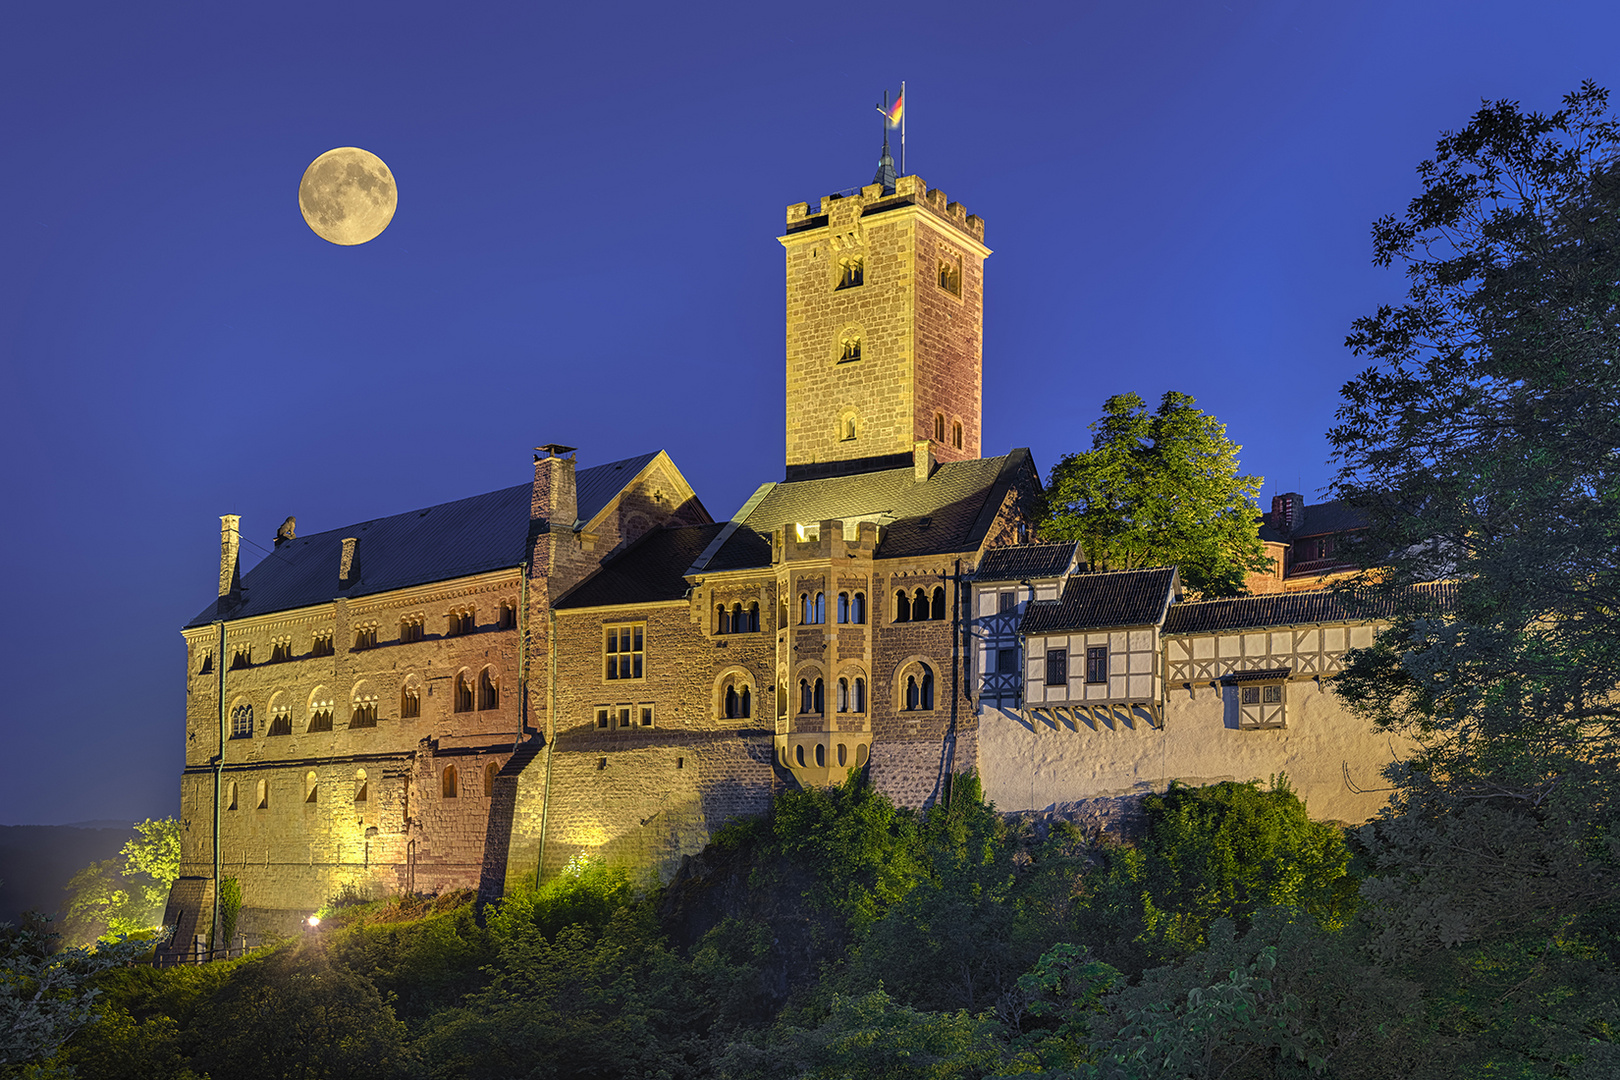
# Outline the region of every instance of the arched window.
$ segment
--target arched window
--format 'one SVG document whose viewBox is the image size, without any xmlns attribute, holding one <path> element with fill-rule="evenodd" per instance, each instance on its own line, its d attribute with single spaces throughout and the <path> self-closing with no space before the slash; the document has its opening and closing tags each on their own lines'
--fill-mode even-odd
<svg viewBox="0 0 1620 1080">
<path fill-rule="evenodd" d="M 906 710 L 913 711 L 918 710 L 920 699 L 919 690 L 915 676 L 908 676 L 906 686 Z"/>
<path fill-rule="evenodd" d="M 732 622 L 730 614 L 724 604 L 718 604 L 716 613 L 715 633 L 720 634 L 729 634 L 732 629 Z"/>
<path fill-rule="evenodd" d="M 318 780 L 317 773 L 313 770 L 306 772 L 305 779 L 305 789 L 306 793 L 304 802 L 307 804 L 315 804 L 318 800 Z"/>
<path fill-rule="evenodd" d="M 401 691 L 400 714 L 402 719 L 418 718 L 420 714 L 420 690 L 413 677 L 408 677 Z"/>
<path fill-rule="evenodd" d="M 926 621 L 929 617 L 929 605 L 927 593 L 920 588 L 914 592 L 912 617 L 913 621 Z"/>
<path fill-rule="evenodd" d="M 840 426 L 840 440 L 845 441 L 855 441 L 858 436 L 858 427 L 856 415 L 852 413 L 848 413 L 842 418 Z"/>
<path fill-rule="evenodd" d="M 256 789 L 256 809 L 267 809 L 268 805 L 268 784 L 266 779 L 258 779 Z"/>
<path fill-rule="evenodd" d="M 244 703 L 235 707 L 231 713 L 231 739 L 252 737 L 253 732 L 253 710 L 251 704 Z"/>
<path fill-rule="evenodd" d="M 357 804 L 366 803 L 369 798 L 367 775 L 365 769 L 358 769 L 355 775 L 354 802 Z"/>
<path fill-rule="evenodd" d="M 847 765 L 847 746 L 840 742 L 837 746 L 837 760 L 838 766 L 843 767 Z"/>
<path fill-rule="evenodd" d="M 740 713 L 740 696 L 735 686 L 729 686 L 725 692 L 724 707 L 724 716 L 728 719 L 736 719 Z"/>
<path fill-rule="evenodd" d="M 813 690 L 813 712 L 816 714 L 824 714 L 825 710 L 824 703 L 824 684 L 822 678 L 817 678 L 814 683 Z"/>
<path fill-rule="evenodd" d="M 449 799 L 459 797 L 459 791 L 457 771 L 454 765 L 447 765 L 442 774 L 441 793 L 443 798 Z"/>
<path fill-rule="evenodd" d="M 809 681 L 805 679 L 801 679 L 799 683 L 800 695 L 800 714 L 809 714 L 812 710 L 812 690 Z"/>
<path fill-rule="evenodd" d="M 492 762 L 485 765 L 484 776 L 484 797 L 493 797 L 495 793 L 495 784 L 499 769 L 498 763 Z"/>
<path fill-rule="evenodd" d="M 933 591 L 931 601 L 931 619 L 942 620 L 946 618 L 946 593 L 943 586 L 937 586 Z"/>
<path fill-rule="evenodd" d="M 850 622 L 850 600 L 848 592 L 839 592 L 837 599 L 837 622 L 840 624 L 846 624 Z"/>
<path fill-rule="evenodd" d="M 934 679 L 932 670 L 925 667 L 922 672 L 921 687 L 921 709 L 931 711 L 934 707 Z"/>
<path fill-rule="evenodd" d="M 905 590 L 898 590 L 896 596 L 894 622 L 908 622 L 911 618 L 911 605 Z"/>
<path fill-rule="evenodd" d="M 963 448 L 963 432 L 961 422 L 953 422 L 952 441 L 952 445 L 957 449 Z"/>
<path fill-rule="evenodd" d="M 368 684 L 363 681 L 356 684 L 351 693 L 351 715 L 350 728 L 376 728 L 378 717 L 377 696 Z"/>
<path fill-rule="evenodd" d="M 742 689 L 740 695 L 740 707 L 739 718 L 749 718 L 751 715 L 751 689 L 745 685 Z"/>
<path fill-rule="evenodd" d="M 936 413 L 934 420 L 934 438 L 937 443 L 943 445 L 945 440 L 945 418 L 943 413 Z"/>
<path fill-rule="evenodd" d="M 227 809 L 235 811 L 238 807 L 238 787 L 236 782 L 232 781 L 229 788 L 229 799 Z"/>
<path fill-rule="evenodd" d="M 862 743 L 857 746 L 856 759 L 856 766 L 861 767 L 867 762 L 869 754 L 868 744 Z"/>
<path fill-rule="evenodd" d="M 854 702 L 853 711 L 857 713 L 863 713 L 867 712 L 866 703 L 866 681 L 861 677 L 857 677 L 854 681 Z"/>
<path fill-rule="evenodd" d="M 797 764 L 801 767 L 805 766 L 804 746 L 800 744 L 795 747 L 795 756 Z"/>
<path fill-rule="evenodd" d="M 747 632 L 749 629 L 747 616 L 740 602 L 733 605 L 731 616 L 731 632 L 738 633 Z"/>
<path fill-rule="evenodd" d="M 811 623 L 813 610 L 811 598 L 808 593 L 802 593 L 800 597 L 801 615 L 801 625 L 807 625 Z"/>
<path fill-rule="evenodd" d="M 866 598 L 864 592 L 856 592 L 853 596 L 851 606 L 851 622 L 855 624 L 866 624 Z"/>
<path fill-rule="evenodd" d="M 850 687 L 848 678 L 839 678 L 837 686 L 837 711 L 841 713 L 850 712 Z"/>
<path fill-rule="evenodd" d="M 814 605 L 814 623 L 818 625 L 825 623 L 825 600 L 824 593 L 819 592 L 815 594 Z"/>
<path fill-rule="evenodd" d="M 864 260 L 862 256 L 855 255 L 842 258 L 839 262 L 839 280 L 837 289 L 861 286 L 864 280 Z"/>
<path fill-rule="evenodd" d="M 815 747 L 815 761 L 817 767 L 825 767 L 825 746 L 818 742 Z"/>
<path fill-rule="evenodd" d="M 472 688 L 465 672 L 457 674 L 454 686 L 454 712 L 459 713 L 473 711 L 473 695 Z"/>
<path fill-rule="evenodd" d="M 747 632 L 758 632 L 760 628 L 760 606 L 758 602 L 753 602 L 750 606 L 747 615 Z"/>
<path fill-rule="evenodd" d="M 489 668 L 485 668 L 480 674 L 478 696 L 478 706 L 480 710 L 486 710 L 498 708 L 499 702 L 499 690 Z"/>
</svg>

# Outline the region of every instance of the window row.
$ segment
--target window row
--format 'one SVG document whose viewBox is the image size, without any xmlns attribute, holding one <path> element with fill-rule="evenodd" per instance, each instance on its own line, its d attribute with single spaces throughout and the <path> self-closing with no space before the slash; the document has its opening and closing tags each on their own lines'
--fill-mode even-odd
<svg viewBox="0 0 1620 1080">
<path fill-rule="evenodd" d="M 827 748 L 824 744 L 816 743 L 808 757 L 819 768 L 826 768 Z M 856 745 L 853 765 L 858 768 L 866 764 L 869 754 L 869 746 L 863 742 Z M 835 757 L 838 767 L 848 767 L 850 756 L 846 744 L 836 744 Z M 794 759 L 798 767 L 804 768 L 808 767 L 804 744 L 798 744 L 793 747 Z"/>
<path fill-rule="evenodd" d="M 1108 679 L 1108 650 L 1105 645 L 1086 648 L 1086 669 L 1085 681 L 1089 684 L 1105 684 Z M 1048 649 L 1046 656 L 1045 684 L 1054 686 L 1066 684 L 1068 680 L 1068 651 L 1064 649 Z"/>
<path fill-rule="evenodd" d="M 465 671 L 456 674 L 453 686 L 453 711 L 458 713 L 499 709 L 500 705 L 500 676 L 487 666 L 475 678 Z M 381 716 L 378 696 L 362 681 L 351 695 L 351 707 L 347 728 L 375 728 Z M 307 733 L 331 732 L 335 725 L 335 702 L 325 687 L 318 687 L 309 697 Z M 279 691 L 272 699 L 266 736 L 291 735 L 293 731 L 292 708 Z M 421 716 L 421 687 L 416 675 L 410 675 L 400 690 L 399 719 L 415 719 Z M 230 709 L 230 735 L 232 739 L 251 738 L 254 733 L 254 710 L 251 703 L 239 702 Z"/>
<path fill-rule="evenodd" d="M 866 624 L 866 597 L 864 592 L 852 592 L 839 592 L 836 601 L 836 621 L 840 624 Z M 801 625 L 820 625 L 826 622 L 826 605 L 825 594 L 821 592 L 812 593 L 804 592 L 799 597 Z"/>
<path fill-rule="evenodd" d="M 446 614 L 444 637 L 455 637 L 473 633 L 477 631 L 476 609 L 469 607 Z M 425 616 L 413 615 L 400 620 L 397 642 L 403 644 L 423 641 L 427 637 Z M 373 622 L 354 627 L 353 650 L 365 650 L 389 643 L 379 639 L 379 624 Z M 335 656 L 335 634 L 331 631 L 317 631 L 312 635 L 309 656 L 314 658 Z M 283 636 L 271 639 L 269 664 L 296 660 L 291 637 Z M 499 606 L 493 628 L 499 630 L 514 629 L 517 624 L 517 609 L 514 603 L 503 602 Z M 229 670 L 242 670 L 254 666 L 251 645 L 232 646 Z M 213 654 L 211 650 L 202 653 L 197 671 L 199 675 L 213 672 Z"/>
<path fill-rule="evenodd" d="M 941 620 L 946 619 L 946 593 L 943 586 L 936 586 L 931 593 L 922 588 L 916 589 L 914 593 L 908 595 L 906 590 L 897 590 L 895 597 L 894 622 L 903 622 Z"/>
<path fill-rule="evenodd" d="M 728 607 L 724 603 L 717 605 L 714 626 L 714 633 L 724 634 L 758 632 L 760 628 L 760 610 L 758 602 L 753 602 L 746 606 L 739 602 Z"/>
<path fill-rule="evenodd" d="M 466 795 L 458 767 L 452 763 L 442 769 L 439 778 L 439 792 L 442 798 L 452 799 Z M 311 770 L 305 773 L 299 794 L 302 804 L 315 805 L 322 801 L 322 785 L 316 771 Z M 366 769 L 356 769 L 351 790 L 353 803 L 358 807 L 368 804 L 371 800 L 369 780 Z M 254 783 L 252 801 L 246 805 L 256 809 L 269 809 L 271 802 L 271 786 L 268 778 L 260 778 Z M 501 765 L 499 761 L 489 761 L 482 768 L 483 797 L 493 797 Z M 226 794 L 226 809 L 233 811 L 244 807 L 240 783 L 234 780 L 229 783 Z"/>
<path fill-rule="evenodd" d="M 621 730 L 654 727 L 654 708 L 652 704 L 621 704 L 597 706 L 596 711 L 596 727 L 600 730 Z"/>
<path fill-rule="evenodd" d="M 834 281 L 834 291 L 859 287 L 864 284 L 864 255 L 848 255 L 838 260 Z M 961 262 L 955 257 L 943 256 L 938 259 L 936 281 L 937 287 L 956 296 L 961 296 Z"/>
<path fill-rule="evenodd" d="M 864 714 L 867 710 L 867 684 L 864 676 L 840 677 L 836 682 L 836 712 L 841 713 Z M 800 715 L 824 715 L 826 710 L 824 680 L 818 677 L 813 679 L 805 678 L 799 680 Z"/>
</svg>

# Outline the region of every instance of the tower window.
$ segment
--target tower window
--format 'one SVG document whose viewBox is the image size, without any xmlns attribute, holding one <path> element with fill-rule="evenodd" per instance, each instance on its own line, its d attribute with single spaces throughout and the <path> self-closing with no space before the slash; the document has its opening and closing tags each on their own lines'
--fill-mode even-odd
<svg viewBox="0 0 1620 1080">
<path fill-rule="evenodd" d="M 959 265 L 953 260 L 943 259 L 939 261 L 938 286 L 954 295 L 960 295 L 961 287 L 961 271 Z"/>
<path fill-rule="evenodd" d="M 934 441 L 942 445 L 945 443 L 945 418 L 943 413 L 936 413 L 934 420 Z"/>
<path fill-rule="evenodd" d="M 840 351 L 839 362 L 843 363 L 861 360 L 862 348 L 860 334 L 851 332 L 842 337 L 840 343 Z"/>
<path fill-rule="evenodd" d="M 251 704 L 243 704 L 236 707 L 231 714 L 231 721 L 232 725 L 231 738 L 247 738 L 253 735 L 253 712 Z"/>
<path fill-rule="evenodd" d="M 952 439 L 952 444 L 955 449 L 963 449 L 963 432 L 962 425 L 959 421 L 953 422 Z"/>
<path fill-rule="evenodd" d="M 857 592 L 853 594 L 851 605 L 851 623 L 856 624 L 864 624 L 866 620 L 866 598 L 864 592 Z"/>
<path fill-rule="evenodd" d="M 842 289 L 861 286 L 864 282 L 864 257 L 857 255 L 851 255 L 839 260 L 839 278 L 837 288 Z"/>
<path fill-rule="evenodd" d="M 848 592 L 839 592 L 837 599 L 837 622 L 841 624 L 846 624 L 850 622 L 850 598 Z"/>
</svg>

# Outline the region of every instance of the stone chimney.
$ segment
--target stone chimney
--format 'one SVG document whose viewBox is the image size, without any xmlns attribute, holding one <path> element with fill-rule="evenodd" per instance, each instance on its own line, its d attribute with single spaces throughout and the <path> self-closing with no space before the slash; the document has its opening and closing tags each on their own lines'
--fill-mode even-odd
<svg viewBox="0 0 1620 1080">
<path fill-rule="evenodd" d="M 932 439 L 917 439 L 914 444 L 914 476 L 917 481 L 926 481 L 931 475 L 935 465 L 932 449 Z"/>
<path fill-rule="evenodd" d="M 575 448 L 556 444 L 548 444 L 536 448 L 534 461 L 535 473 L 531 506 L 531 522 L 570 531 L 574 529 L 578 516 L 577 505 Z"/>
<path fill-rule="evenodd" d="M 339 572 L 339 587 L 346 590 L 360 581 L 360 570 L 358 552 L 358 537 L 343 538 Z"/>
<path fill-rule="evenodd" d="M 239 515 L 222 515 L 221 520 L 221 537 L 218 596 L 222 600 L 234 601 L 240 598 L 239 552 L 240 546 Z"/>
<path fill-rule="evenodd" d="M 1290 535 L 1291 531 L 1302 524 L 1303 499 L 1299 493 L 1274 494 L 1270 520 L 1271 526 L 1284 536 Z"/>
</svg>

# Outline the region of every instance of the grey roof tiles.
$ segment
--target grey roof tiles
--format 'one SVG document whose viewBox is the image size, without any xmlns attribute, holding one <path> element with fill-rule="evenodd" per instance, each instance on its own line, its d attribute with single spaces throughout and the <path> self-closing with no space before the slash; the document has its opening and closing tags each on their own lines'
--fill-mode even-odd
<svg viewBox="0 0 1620 1080">
<path fill-rule="evenodd" d="M 1140 570 L 1079 574 L 1069 577 L 1061 599 L 1028 603 L 1019 630 L 1025 635 L 1069 631 L 1158 625 L 1174 593 L 1179 593 L 1179 579 L 1174 566 Z"/>
</svg>

